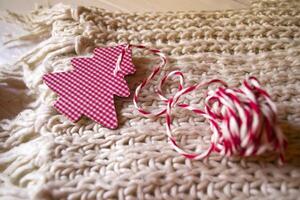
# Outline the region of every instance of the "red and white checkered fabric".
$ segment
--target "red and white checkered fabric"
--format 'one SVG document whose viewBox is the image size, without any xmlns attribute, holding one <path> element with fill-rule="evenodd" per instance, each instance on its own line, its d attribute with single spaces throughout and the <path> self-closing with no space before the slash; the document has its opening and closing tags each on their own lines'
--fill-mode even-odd
<svg viewBox="0 0 300 200">
<path fill-rule="evenodd" d="M 90 58 L 73 58 L 71 61 L 74 70 L 68 72 L 50 73 L 43 76 L 44 82 L 55 92 L 59 95 L 59 99 L 55 102 L 54 106 L 57 110 L 59 112 L 67 116 L 71 121 L 75 122 L 83 115 L 108 128 L 117 128 L 118 124 L 114 103 L 114 95 L 121 97 L 128 97 L 130 93 L 127 83 L 124 79 L 124 76 L 135 73 L 135 68 L 132 63 L 131 52 L 130 48 L 125 48 L 126 45 L 119 45 L 119 46 L 104 48 L 96 48 L 94 51 L 94 56 Z M 126 49 L 122 59 L 122 63 L 119 72 L 114 74 L 119 55 Z"/>
</svg>

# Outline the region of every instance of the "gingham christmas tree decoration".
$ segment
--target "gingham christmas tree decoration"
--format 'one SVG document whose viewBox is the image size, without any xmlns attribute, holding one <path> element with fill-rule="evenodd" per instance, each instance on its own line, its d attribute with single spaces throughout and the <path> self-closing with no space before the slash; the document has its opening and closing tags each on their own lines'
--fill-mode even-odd
<svg viewBox="0 0 300 200">
<path fill-rule="evenodd" d="M 127 83 L 124 79 L 124 76 L 135 73 L 135 68 L 132 63 L 131 52 L 131 48 L 125 48 L 127 45 L 119 45 L 119 46 L 104 48 L 96 48 L 93 53 L 95 54 L 90 58 L 73 58 L 71 61 L 74 70 L 66 72 L 50 73 L 43 76 L 44 82 L 55 92 L 59 95 L 59 99 L 55 102 L 54 107 L 62 114 L 68 117 L 71 121 L 76 122 L 83 115 L 104 126 L 112 129 L 118 127 L 118 122 L 114 104 L 114 95 L 121 97 L 128 97 L 130 93 Z M 122 55 L 122 63 L 119 63 L 120 57 L 119 55 Z"/>
<path fill-rule="evenodd" d="M 176 151 L 187 158 L 192 159 L 202 159 L 208 157 L 213 151 L 228 156 L 238 155 L 243 156 L 260 155 L 267 151 L 278 151 L 281 164 L 284 159 L 284 151 L 288 144 L 277 123 L 277 110 L 268 93 L 262 89 L 257 79 L 254 76 L 244 80 L 243 85 L 239 88 L 229 88 L 225 82 L 218 79 L 214 79 L 207 82 L 202 82 L 186 87 L 183 86 L 184 80 L 183 73 L 179 71 L 173 71 L 164 76 L 161 80 L 156 91 L 159 99 L 166 103 L 166 107 L 154 113 L 145 109 L 138 103 L 141 90 L 148 85 L 167 63 L 166 57 L 159 49 L 152 49 L 142 45 L 133 45 L 129 44 L 110 48 L 98 48 L 94 50 L 95 57 L 89 58 L 73 58 L 72 61 L 75 70 L 70 72 L 54 73 L 43 76 L 48 86 L 60 95 L 59 100 L 54 105 L 58 111 L 68 116 L 72 121 L 76 121 L 83 114 L 108 128 L 117 128 L 117 121 L 113 98 L 114 94 L 123 97 L 128 97 L 130 93 L 124 78 L 125 75 L 134 73 L 135 70 L 131 60 L 131 48 L 136 48 L 146 50 L 160 57 L 161 62 L 158 66 L 154 67 L 152 73 L 141 83 L 137 87 L 133 97 L 133 103 L 139 113 L 147 117 L 154 118 L 165 116 L 166 120 L 166 133 L 171 144 Z M 212 130 L 212 134 L 209 148 L 198 153 L 191 153 L 186 151 L 180 147 L 172 133 L 171 125 L 172 121 L 172 109 L 178 107 L 192 111 L 199 115 L 204 116 L 209 122 Z M 198 89 L 204 88 L 217 82 L 220 86 L 215 90 L 208 91 L 205 100 L 205 107 L 202 109 L 186 104 L 180 103 L 180 98 L 186 94 Z M 179 77 L 180 82 L 178 92 L 169 98 L 164 96 L 161 89 L 167 79 L 173 76 Z"/>
</svg>

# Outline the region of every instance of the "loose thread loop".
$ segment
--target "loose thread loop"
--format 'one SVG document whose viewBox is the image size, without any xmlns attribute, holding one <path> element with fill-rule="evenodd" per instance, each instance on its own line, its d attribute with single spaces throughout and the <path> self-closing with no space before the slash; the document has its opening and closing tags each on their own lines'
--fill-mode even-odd
<svg viewBox="0 0 300 200">
<path fill-rule="evenodd" d="M 164 116 L 166 120 L 166 132 L 169 142 L 176 151 L 187 158 L 192 159 L 202 159 L 207 157 L 213 152 L 219 153 L 220 155 L 229 156 L 237 155 L 241 156 L 260 155 L 268 151 L 278 151 L 281 163 L 284 159 L 284 151 L 287 146 L 287 142 L 277 123 L 277 110 L 268 93 L 262 89 L 258 80 L 254 76 L 244 80 L 240 88 L 229 88 L 223 80 L 216 79 L 186 87 L 183 86 L 184 82 L 184 77 L 181 71 L 173 71 L 163 77 L 160 82 L 157 88 L 156 93 L 160 99 L 166 104 L 165 108 L 153 113 L 139 106 L 138 101 L 141 90 L 157 75 L 161 68 L 166 65 L 166 56 L 158 50 L 154 49 L 150 49 L 141 45 L 127 45 L 124 52 L 129 48 L 134 47 L 147 50 L 159 56 L 162 62 L 159 66 L 155 68 L 149 76 L 136 88 L 133 99 L 134 106 L 143 116 L 151 118 L 155 117 Z M 192 111 L 198 115 L 205 117 L 209 122 L 212 132 L 209 148 L 198 153 L 191 153 L 187 152 L 180 147 L 172 133 L 171 125 L 172 123 L 172 110 L 176 107 L 178 107 Z M 192 106 L 188 104 L 183 104 L 179 102 L 180 98 L 193 91 L 207 87 L 212 84 L 219 84 L 220 86 L 215 90 L 208 91 L 205 100 L 204 110 Z M 179 78 L 179 84 L 178 91 L 169 98 L 163 95 L 162 88 L 166 81 L 173 76 Z M 123 56 L 121 56 L 117 63 L 116 70 L 119 70 Z"/>
</svg>

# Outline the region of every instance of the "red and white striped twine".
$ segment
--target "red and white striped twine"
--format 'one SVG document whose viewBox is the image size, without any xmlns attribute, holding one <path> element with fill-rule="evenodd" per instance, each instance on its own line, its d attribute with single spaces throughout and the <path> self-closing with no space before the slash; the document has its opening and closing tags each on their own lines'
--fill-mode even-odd
<svg viewBox="0 0 300 200">
<path fill-rule="evenodd" d="M 151 74 L 136 88 L 133 99 L 134 106 L 142 115 L 150 118 L 155 117 L 164 116 L 166 120 L 166 132 L 170 143 L 177 152 L 189 159 L 202 159 L 208 157 L 212 152 L 216 152 L 222 155 L 228 156 L 237 155 L 241 156 L 260 155 L 267 151 L 275 151 L 279 153 L 280 162 L 284 162 L 284 150 L 288 144 L 277 123 L 277 110 L 268 93 L 262 89 L 258 81 L 255 77 L 251 77 L 243 81 L 241 87 L 237 89 L 228 87 L 224 81 L 216 79 L 186 87 L 183 86 L 184 80 L 183 74 L 179 71 L 173 71 L 162 78 L 157 88 L 156 92 L 161 101 L 166 102 L 166 107 L 159 111 L 154 113 L 142 108 L 138 103 L 140 92 L 155 76 L 166 63 L 166 57 L 161 51 L 154 49 L 150 49 L 142 45 L 127 45 L 119 57 L 117 62 L 116 71 L 120 70 L 120 65 L 123 56 L 128 48 L 134 47 L 147 50 L 159 56 L 161 60 L 160 65 L 154 68 Z M 180 147 L 172 133 L 171 125 L 172 121 L 172 110 L 176 107 L 184 108 L 204 117 L 209 121 L 212 132 L 209 148 L 199 153 L 188 153 Z M 179 103 L 179 99 L 186 94 L 198 89 L 207 87 L 212 84 L 219 84 L 220 86 L 215 90 L 208 91 L 205 100 L 204 110 L 185 104 Z M 170 77 L 179 77 L 179 89 L 172 97 L 168 98 L 163 95 L 161 88 Z"/>
</svg>

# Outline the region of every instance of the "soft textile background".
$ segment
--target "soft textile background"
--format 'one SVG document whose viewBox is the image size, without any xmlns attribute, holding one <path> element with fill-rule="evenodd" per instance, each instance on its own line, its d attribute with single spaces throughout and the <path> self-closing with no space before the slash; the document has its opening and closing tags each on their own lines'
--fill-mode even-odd
<svg viewBox="0 0 300 200">
<path fill-rule="evenodd" d="M 234 11 L 206 12 L 146 13 L 114 13 L 95 8 L 82 8 L 72 9 L 67 6 L 57 5 L 50 9 L 38 10 L 27 16 L 12 14 L 5 19 L 20 24 L 32 32 L 17 39 L 30 40 L 40 38 L 42 42 L 13 65 L 0 66 L 0 84 L 22 90 L 18 98 L 23 100 L 14 104 L 22 104 L 19 114 L 14 119 L 2 119 L 0 123 L 0 198 L 5 199 L 172 199 L 242 199 L 246 198 L 265 199 L 297 199 L 300 194 L 300 138 L 299 134 L 300 114 L 300 1 L 288 1 L 253 1 L 250 9 Z M 233 86 L 237 86 L 248 75 L 256 76 L 271 95 L 279 110 L 280 123 L 289 142 L 287 153 L 287 163 L 283 166 L 276 165 L 276 156 L 272 154 L 257 158 L 224 158 L 214 154 L 206 160 L 192 161 L 184 158 L 177 153 L 167 144 L 163 119 L 152 120 L 141 117 L 134 109 L 131 99 L 116 99 L 120 127 L 115 130 L 109 130 L 87 119 L 83 119 L 75 124 L 71 123 L 63 116 L 59 114 L 51 107 L 57 96 L 42 83 L 42 75 L 48 72 L 70 70 L 70 59 L 75 56 L 88 56 L 95 46 L 106 46 L 125 42 L 142 44 L 161 49 L 170 57 L 165 72 L 180 68 L 187 78 L 187 84 L 203 81 L 213 78 L 223 79 Z M 199 150 L 206 147 L 210 137 L 210 133 L 208 123 L 190 113 L 178 109 L 174 114 L 174 129 L 179 141 L 189 150 Z M 127 79 L 133 92 L 137 83 L 148 75 L 159 59 L 140 51 L 135 51 L 133 55 L 137 73 Z M 155 81 L 152 86 L 144 91 L 141 102 L 150 107 L 161 106 L 161 102 L 157 101 L 153 94 Z M 183 101 L 200 105 L 203 90 L 188 96 Z M 169 94 L 176 89 L 176 83 L 172 83 L 166 90 Z"/>
</svg>

